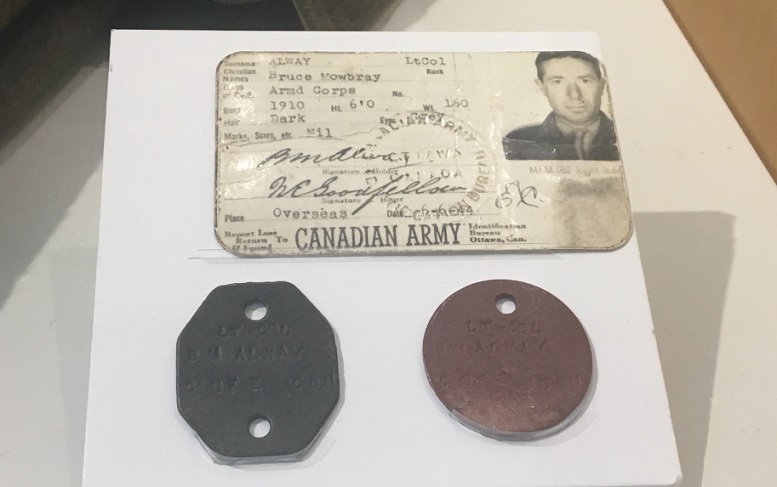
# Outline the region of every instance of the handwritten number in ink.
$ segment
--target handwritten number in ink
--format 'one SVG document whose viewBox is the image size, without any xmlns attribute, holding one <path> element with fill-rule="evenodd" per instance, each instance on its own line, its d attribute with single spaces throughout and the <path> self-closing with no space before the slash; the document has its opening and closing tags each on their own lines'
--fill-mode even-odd
<svg viewBox="0 0 777 487">
<path fill-rule="evenodd" d="M 504 192 L 499 195 L 495 201 L 495 206 L 500 209 L 508 208 L 512 206 L 517 207 L 523 205 L 535 208 L 539 206 L 533 203 L 538 200 L 538 190 L 533 186 L 522 187 L 519 181 L 516 180 L 507 184 Z"/>
</svg>

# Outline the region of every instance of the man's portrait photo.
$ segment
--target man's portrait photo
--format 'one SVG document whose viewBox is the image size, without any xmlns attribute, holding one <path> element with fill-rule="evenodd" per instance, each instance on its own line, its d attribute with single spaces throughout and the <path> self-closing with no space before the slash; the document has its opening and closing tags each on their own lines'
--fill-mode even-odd
<svg viewBox="0 0 777 487">
<path fill-rule="evenodd" d="M 613 123 L 601 110 L 602 98 L 606 85 L 599 62 L 593 55 L 579 51 L 540 52 L 535 61 L 537 76 L 535 82 L 547 99 L 551 109 L 550 113 L 541 124 L 521 127 L 511 131 L 503 139 L 503 146 L 507 160 L 620 160 Z"/>
</svg>

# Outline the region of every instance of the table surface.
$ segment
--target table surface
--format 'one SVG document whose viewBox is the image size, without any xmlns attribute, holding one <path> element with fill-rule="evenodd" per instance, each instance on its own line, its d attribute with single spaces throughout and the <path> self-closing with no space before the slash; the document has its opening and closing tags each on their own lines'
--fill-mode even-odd
<svg viewBox="0 0 777 487">
<path fill-rule="evenodd" d="M 426 31 L 594 31 L 600 34 L 609 74 L 646 280 L 686 486 L 777 486 L 777 360 L 771 349 L 777 341 L 777 309 L 773 301 L 777 288 L 777 189 L 661 1 L 657 0 L 548 0 L 541 2 L 525 0 L 404 0 L 381 20 L 379 29 Z M 0 413 L 0 486 L 80 486 L 100 200 L 100 178 L 106 85 L 109 67 L 107 63 L 81 69 L 0 152 Z"/>
</svg>

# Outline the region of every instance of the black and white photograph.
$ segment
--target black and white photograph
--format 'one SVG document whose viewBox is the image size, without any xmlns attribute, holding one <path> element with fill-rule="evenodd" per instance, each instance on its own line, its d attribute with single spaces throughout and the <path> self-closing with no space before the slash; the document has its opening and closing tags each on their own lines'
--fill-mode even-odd
<svg viewBox="0 0 777 487">
<path fill-rule="evenodd" d="M 587 53 L 580 51 L 543 51 L 536 56 L 536 85 L 547 100 L 551 110 L 541 123 L 517 127 L 503 137 L 504 154 L 508 160 L 620 160 L 620 155 L 613 121 L 602 110 L 602 100 L 607 86 L 599 60 Z"/>
</svg>

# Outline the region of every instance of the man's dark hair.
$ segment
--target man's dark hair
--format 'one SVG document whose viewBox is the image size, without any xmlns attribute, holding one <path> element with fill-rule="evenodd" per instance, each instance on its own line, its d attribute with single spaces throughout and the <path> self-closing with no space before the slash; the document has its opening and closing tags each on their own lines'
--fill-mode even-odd
<svg viewBox="0 0 777 487">
<path fill-rule="evenodd" d="M 537 76 L 540 81 L 543 81 L 545 72 L 544 65 L 545 62 L 553 59 L 568 58 L 572 58 L 581 60 L 590 64 L 598 78 L 601 79 L 601 71 L 598 59 L 588 53 L 580 51 L 545 51 L 539 53 L 535 61 L 537 72 Z"/>
</svg>

